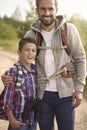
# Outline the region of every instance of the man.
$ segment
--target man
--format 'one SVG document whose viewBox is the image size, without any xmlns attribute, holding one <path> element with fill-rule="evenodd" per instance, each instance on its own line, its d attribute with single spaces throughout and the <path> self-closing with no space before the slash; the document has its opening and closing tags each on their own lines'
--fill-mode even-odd
<svg viewBox="0 0 87 130">
<path fill-rule="evenodd" d="M 41 47 L 39 47 L 39 49 L 36 61 L 37 71 L 38 85 L 39 83 L 38 92 L 38 97 L 43 100 L 42 101 L 40 113 L 40 117 L 39 122 L 40 130 L 52 130 L 53 125 L 54 121 L 54 117 L 55 115 L 58 126 L 58 130 L 74 130 L 75 113 L 75 109 L 74 108 L 80 105 L 82 100 L 83 96 L 82 96 L 85 83 L 86 71 L 86 57 L 84 49 L 82 44 L 80 38 L 79 34 L 76 28 L 73 24 L 67 23 L 67 38 L 69 43 L 71 54 L 70 52 L 70 56 L 67 54 L 62 43 L 61 30 L 60 32 L 61 28 L 65 23 L 65 21 L 64 17 L 60 16 L 56 17 L 57 9 L 57 0 L 36 0 L 36 10 L 39 17 L 39 19 L 35 21 L 32 25 L 32 30 L 28 31 L 25 35 L 24 37 L 29 37 L 36 38 L 36 32 L 40 33 L 42 38 L 41 41 Z M 75 66 L 75 70 L 76 74 L 75 78 L 73 80 L 73 76 L 68 77 L 63 75 L 68 75 L 67 66 L 65 70 L 62 68 L 70 63 L 72 63 L 73 66 Z M 8 83 L 10 79 L 6 81 L 4 78 L 4 83 Z M 70 61 L 73 57 L 74 63 Z"/>
</svg>

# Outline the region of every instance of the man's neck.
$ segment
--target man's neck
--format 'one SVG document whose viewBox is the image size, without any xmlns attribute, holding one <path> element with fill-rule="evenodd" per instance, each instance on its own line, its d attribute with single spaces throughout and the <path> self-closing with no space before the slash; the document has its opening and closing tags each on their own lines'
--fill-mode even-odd
<svg viewBox="0 0 87 130">
<path fill-rule="evenodd" d="M 42 24 L 41 23 L 41 28 L 46 31 L 49 32 L 54 28 L 55 28 L 55 22 L 49 26 L 45 26 Z"/>
</svg>

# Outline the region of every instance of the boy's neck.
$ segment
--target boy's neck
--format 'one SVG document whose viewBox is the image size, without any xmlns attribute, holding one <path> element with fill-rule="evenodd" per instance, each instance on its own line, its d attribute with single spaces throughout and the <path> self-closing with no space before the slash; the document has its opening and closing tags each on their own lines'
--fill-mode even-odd
<svg viewBox="0 0 87 130">
<path fill-rule="evenodd" d="M 24 63 L 26 62 L 21 61 L 24 66 L 27 70 L 31 70 L 31 63 L 29 64 Z"/>
</svg>

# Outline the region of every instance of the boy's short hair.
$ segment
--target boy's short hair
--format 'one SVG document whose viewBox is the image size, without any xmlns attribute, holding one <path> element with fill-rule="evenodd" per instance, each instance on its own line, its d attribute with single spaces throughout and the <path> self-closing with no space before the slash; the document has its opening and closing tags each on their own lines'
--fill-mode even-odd
<svg viewBox="0 0 87 130">
<path fill-rule="evenodd" d="M 21 51 L 23 47 L 26 43 L 34 43 L 36 46 L 36 40 L 32 38 L 28 37 L 26 38 L 22 38 L 19 42 L 18 50 L 19 49 Z"/>
</svg>

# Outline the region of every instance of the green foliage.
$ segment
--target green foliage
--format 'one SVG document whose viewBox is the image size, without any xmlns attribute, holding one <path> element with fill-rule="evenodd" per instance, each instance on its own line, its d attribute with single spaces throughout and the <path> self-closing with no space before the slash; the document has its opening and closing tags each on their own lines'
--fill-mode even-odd
<svg viewBox="0 0 87 130">
<path fill-rule="evenodd" d="M 30 31 L 30 27 L 31 23 L 27 21 L 25 22 L 19 22 L 18 25 L 17 29 L 18 37 L 19 38 L 25 37 L 24 36 L 24 35 L 29 29 Z"/>
<path fill-rule="evenodd" d="M 5 16 L 4 18 L 0 18 L 0 47 L 3 47 L 3 49 L 15 52 L 17 51 L 17 43 L 18 39 L 23 38 L 25 33 L 30 29 L 30 24 L 32 24 L 28 21 L 24 22 L 25 21 L 18 21 L 12 18 L 9 18 Z"/>
<path fill-rule="evenodd" d="M 16 29 L 12 26 L 5 23 L 4 22 L 2 19 L 0 22 L 0 38 L 3 39 L 13 39 L 17 38 L 17 34 Z"/>
<path fill-rule="evenodd" d="M 26 22 L 22 21 L 18 21 L 12 18 L 5 17 L 2 19 L 0 19 L 0 35 L 1 33 L 0 38 L 4 38 L 5 37 L 9 39 L 22 38 L 26 32 L 27 31 L 30 29 L 31 22 L 27 21 Z"/>
<path fill-rule="evenodd" d="M 28 0 L 29 5 L 29 9 L 30 10 L 26 11 L 27 16 L 26 14 L 26 20 L 31 22 L 31 23 L 37 18 L 37 14 L 35 10 L 35 4 L 33 0 Z"/>
<path fill-rule="evenodd" d="M 9 17 L 5 16 L 2 18 L 0 18 L 0 38 L 9 39 L 22 38 L 26 32 L 27 31 L 30 29 L 30 26 L 33 21 L 37 18 L 37 16 L 35 12 L 35 10 L 34 1 L 30 0 L 29 1 L 29 9 L 30 10 L 26 11 L 27 16 L 26 14 L 26 21 L 20 21 L 21 18 L 20 13 L 21 15 L 19 8 L 16 9 L 12 16 L 13 17 L 7 18 Z"/>
<path fill-rule="evenodd" d="M 80 34 L 80 36 L 82 40 L 82 42 L 84 46 L 86 52 L 87 54 L 87 28 L 86 30 L 87 26 L 87 21 L 84 19 L 76 17 L 76 15 L 73 15 L 69 21 L 75 24 Z"/>
</svg>

